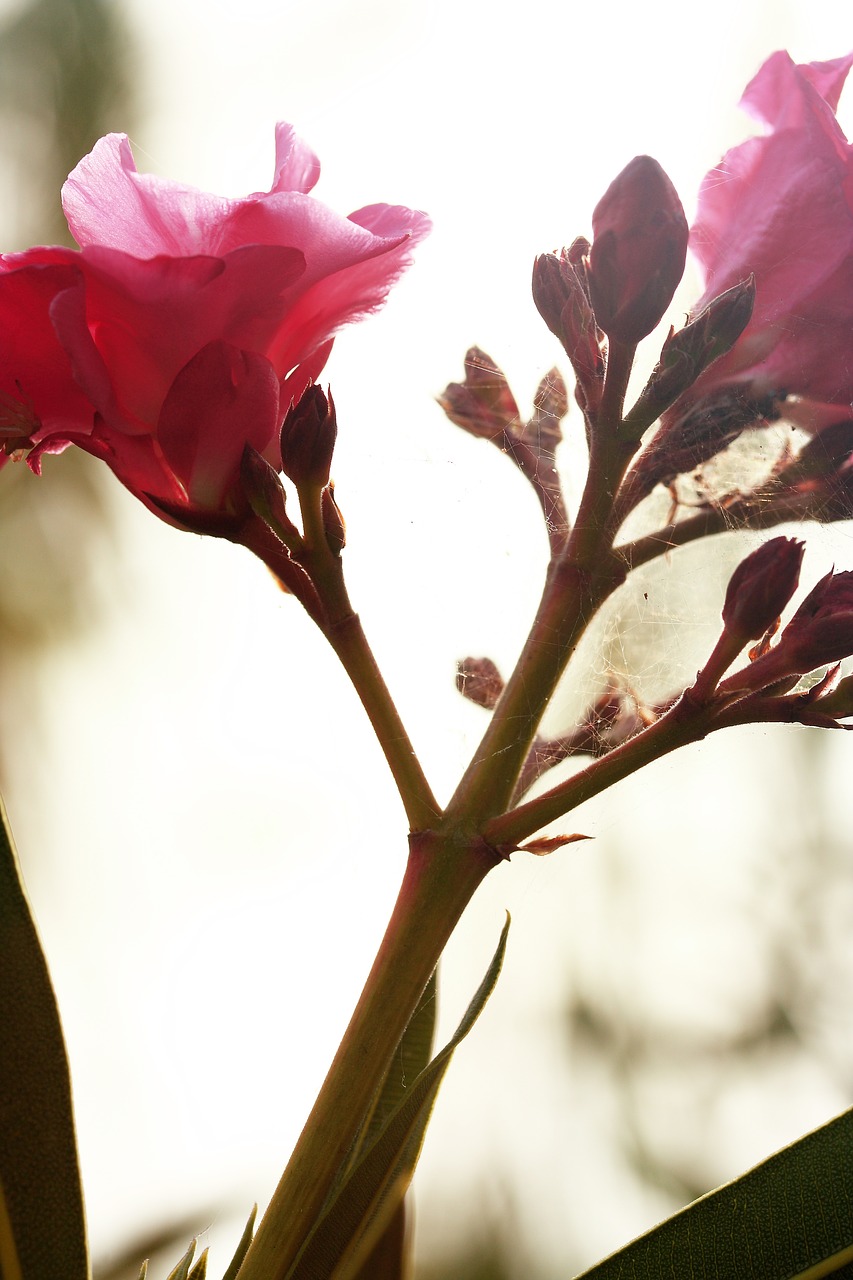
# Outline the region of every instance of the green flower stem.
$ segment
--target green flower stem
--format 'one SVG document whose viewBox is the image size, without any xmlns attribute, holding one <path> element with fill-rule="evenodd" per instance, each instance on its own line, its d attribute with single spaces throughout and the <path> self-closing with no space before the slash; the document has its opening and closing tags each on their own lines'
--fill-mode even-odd
<svg viewBox="0 0 853 1280">
<path fill-rule="evenodd" d="M 310 1116 L 239 1273 L 239 1280 L 284 1280 L 321 1211 L 424 988 L 459 917 L 484 877 L 500 860 L 481 840 L 467 841 L 455 831 L 417 833 L 410 838 L 410 854 L 402 886 L 384 938 L 361 997 Z"/>
<path fill-rule="evenodd" d="M 441 813 L 392 698 L 374 658 L 357 615 L 352 612 L 329 627 L 326 636 L 349 676 L 373 727 L 399 792 L 411 831 L 424 831 L 433 827 Z"/>
<path fill-rule="evenodd" d="M 700 740 L 720 725 L 717 719 L 718 708 L 714 703 L 702 704 L 695 702 L 688 691 L 656 722 L 557 786 L 506 814 L 494 818 L 483 827 L 483 839 L 496 848 L 514 847 L 537 832 L 546 824 L 565 815 L 578 806 L 646 765 L 683 746 Z"/>
<path fill-rule="evenodd" d="M 318 490 L 311 489 L 299 492 L 306 546 L 299 557 L 318 593 L 328 620 L 322 630 L 340 660 L 356 691 L 368 716 L 396 784 L 412 831 L 427 830 L 433 827 L 441 813 L 368 642 L 360 621 L 350 602 L 344 579 L 341 557 L 328 546 L 323 525 Z"/>
<path fill-rule="evenodd" d="M 586 627 L 609 594 L 625 579 L 624 565 L 613 556 L 607 526 L 613 499 L 638 443 L 619 437 L 620 419 L 634 348 L 613 346 L 600 409 L 591 432 L 590 461 L 586 484 L 574 528 L 558 554 L 552 557 L 538 611 L 518 663 L 501 696 L 485 734 L 447 810 L 448 820 L 473 830 L 507 808 L 544 711 Z"/>
</svg>

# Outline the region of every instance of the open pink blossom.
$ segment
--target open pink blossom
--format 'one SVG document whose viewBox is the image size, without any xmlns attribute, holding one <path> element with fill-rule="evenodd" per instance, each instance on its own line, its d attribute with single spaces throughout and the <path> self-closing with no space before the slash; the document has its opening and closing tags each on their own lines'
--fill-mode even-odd
<svg viewBox="0 0 853 1280">
<path fill-rule="evenodd" d="M 430 229 L 425 214 L 379 203 L 341 217 L 308 194 L 319 176 L 319 161 L 287 124 L 277 126 L 275 179 L 269 192 L 232 200 L 136 171 L 126 136 L 108 134 L 76 168 L 63 187 L 63 208 L 81 251 L 45 247 L 0 258 L 0 440 L 7 454 L 25 454 L 36 471 L 41 454 L 76 444 L 106 461 L 124 484 L 156 511 L 190 527 L 226 533 L 247 511 L 239 482 L 240 461 L 247 443 L 279 468 L 278 435 L 284 411 L 321 372 L 340 326 L 376 310 L 410 260 L 411 249 Z"/>
<path fill-rule="evenodd" d="M 793 393 L 828 402 L 843 403 L 853 399 L 853 150 L 837 122 L 835 111 L 853 56 L 797 66 L 785 52 L 776 52 L 763 65 L 742 96 L 742 105 L 769 130 L 730 150 L 704 180 L 690 243 L 705 275 L 705 292 L 694 309 L 697 314 L 716 296 L 754 273 L 757 294 L 751 321 L 733 348 L 709 369 L 689 395 L 696 398 L 714 388 L 738 383 L 752 398 Z"/>
</svg>

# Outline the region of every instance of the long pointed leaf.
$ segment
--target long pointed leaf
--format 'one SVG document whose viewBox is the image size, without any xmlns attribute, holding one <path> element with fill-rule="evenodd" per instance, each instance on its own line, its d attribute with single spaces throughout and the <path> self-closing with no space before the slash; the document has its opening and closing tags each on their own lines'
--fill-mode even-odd
<svg viewBox="0 0 853 1280">
<path fill-rule="evenodd" d="M 373 1143 L 405 1096 L 407 1090 L 429 1063 L 433 1047 L 437 1005 L 437 971 L 433 971 L 369 1111 L 362 1124 L 347 1162 L 343 1168 L 329 1198 L 330 1203 L 363 1154 Z M 376 1216 L 359 1242 L 351 1261 L 353 1280 L 399 1280 L 404 1275 L 410 1236 L 406 1229 L 404 1190 L 395 1208 L 390 1204 L 386 1214 Z"/>
<path fill-rule="evenodd" d="M 363 1152 L 369 1148 L 406 1095 L 407 1090 L 429 1063 L 432 1052 L 437 1008 L 437 971 L 434 971 L 414 1012 L 376 1096 L 373 1106 L 363 1122 L 341 1182 L 355 1166 Z"/>
<path fill-rule="evenodd" d="M 257 1213 L 257 1204 L 252 1210 L 233 1257 L 224 1275 L 222 1280 L 237 1280 L 238 1273 L 253 1238 L 255 1221 Z"/>
<path fill-rule="evenodd" d="M 577 1278 L 583 1280 L 717 1280 L 744 1276 L 752 1280 L 816 1280 L 823 1276 L 853 1277 L 853 1250 L 853 1108 L 773 1156 L 744 1175 L 705 1196 Z"/>
<path fill-rule="evenodd" d="M 195 1253 L 197 1241 L 193 1239 L 182 1257 L 178 1263 L 168 1275 L 167 1280 L 188 1280 Z"/>
<path fill-rule="evenodd" d="M 25 892 L 5 813 L 0 801 L 0 1275 L 6 1280 L 86 1280 L 89 1274 L 84 1212 L 77 1156 L 67 1058 L 54 992 Z"/>
<path fill-rule="evenodd" d="M 509 922 L 508 916 L 496 952 L 485 976 L 451 1040 L 414 1081 L 374 1142 L 345 1181 L 308 1239 L 288 1276 L 288 1280 L 351 1280 L 363 1262 L 360 1246 L 365 1235 L 374 1244 L 395 1214 L 413 1174 L 437 1092 L 455 1049 L 470 1031 L 489 997 L 498 978 L 505 951 Z M 374 1234 L 377 1223 L 381 1224 L 379 1232 Z"/>
</svg>

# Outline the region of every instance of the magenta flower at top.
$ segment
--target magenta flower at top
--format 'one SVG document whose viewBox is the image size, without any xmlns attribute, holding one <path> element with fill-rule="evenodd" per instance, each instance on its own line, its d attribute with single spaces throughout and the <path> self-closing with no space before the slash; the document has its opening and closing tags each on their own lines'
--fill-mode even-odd
<svg viewBox="0 0 853 1280">
<path fill-rule="evenodd" d="M 776 52 L 763 65 L 742 96 L 742 105 L 769 130 L 729 151 L 703 182 L 690 244 L 704 271 L 705 292 L 693 311 L 696 315 L 715 297 L 754 272 L 757 294 L 751 322 L 734 347 L 708 370 L 690 394 L 691 399 L 716 387 L 744 383 L 755 396 L 795 394 L 838 404 L 853 400 L 853 150 L 837 122 L 835 111 L 853 56 L 797 66 L 785 52 Z"/>
<path fill-rule="evenodd" d="M 7 455 L 25 456 L 36 471 L 41 455 L 75 444 L 106 461 L 122 482 L 152 509 L 190 527 L 226 533 L 238 526 L 248 508 L 239 483 L 240 460 L 248 443 L 280 469 L 279 430 L 286 409 L 321 372 L 339 328 L 379 307 L 431 225 L 424 213 L 378 203 L 341 217 L 308 194 L 319 176 L 319 161 L 287 124 L 277 126 L 275 179 L 269 192 L 232 200 L 136 171 L 126 136 L 108 134 L 76 168 L 63 187 L 63 208 L 81 251 L 42 247 L 0 258 L 0 438 Z"/>
</svg>

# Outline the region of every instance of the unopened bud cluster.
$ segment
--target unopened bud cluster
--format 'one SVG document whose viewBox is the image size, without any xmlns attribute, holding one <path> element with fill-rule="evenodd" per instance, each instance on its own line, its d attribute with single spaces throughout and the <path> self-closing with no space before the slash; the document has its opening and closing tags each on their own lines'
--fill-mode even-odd
<svg viewBox="0 0 853 1280">
<path fill-rule="evenodd" d="M 631 350 L 658 325 L 673 297 L 684 270 L 688 240 L 687 221 L 675 188 L 661 166 L 649 156 L 638 156 L 615 178 L 593 211 L 593 243 L 579 238 L 559 254 L 544 254 L 536 259 L 533 271 L 533 297 L 539 313 L 566 350 L 577 379 L 576 396 L 590 423 L 599 409 L 606 373 L 609 343 Z M 636 440 L 686 392 L 713 362 L 730 350 L 750 320 L 755 296 L 754 281 L 750 278 L 721 294 L 679 331 L 670 330 L 649 383 L 625 418 L 622 430 L 625 440 Z"/>
</svg>

